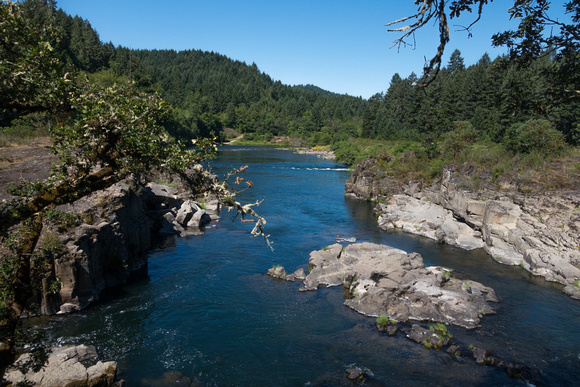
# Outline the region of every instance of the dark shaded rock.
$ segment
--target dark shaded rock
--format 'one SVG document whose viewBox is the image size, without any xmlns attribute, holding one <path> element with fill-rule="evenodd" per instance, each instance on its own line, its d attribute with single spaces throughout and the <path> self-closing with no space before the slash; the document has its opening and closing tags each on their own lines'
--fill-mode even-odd
<svg viewBox="0 0 580 387">
<path fill-rule="evenodd" d="M 483 349 L 475 347 L 471 348 L 471 352 L 477 364 L 482 365 L 483 365 L 487 364 L 487 360 L 488 352 Z"/>
<path fill-rule="evenodd" d="M 195 387 L 199 387 L 203 385 L 199 380 L 195 378 L 190 378 L 184 375 L 178 371 L 169 371 L 164 374 L 162 378 L 158 379 L 144 379 L 141 384 L 144 385 L 154 387 L 174 386 Z"/>
<path fill-rule="evenodd" d="M 59 238 L 65 250 L 54 262 L 55 278 L 60 278 L 61 288 L 59 294 L 60 300 L 59 305 L 76 305 L 76 307 L 67 307 L 51 311 L 46 308 L 42 310 L 47 314 L 58 312 L 65 313 L 72 309 L 84 308 L 91 302 L 97 300 L 104 289 L 122 285 L 134 279 L 140 278 L 147 271 L 147 252 L 151 244 L 151 220 L 148 216 L 145 204 L 133 179 L 128 179 L 114 185 L 106 190 L 95 193 L 63 208 L 67 212 L 83 214 L 83 220 L 92 222 L 90 224 L 84 223 L 62 234 Z"/>
<path fill-rule="evenodd" d="M 461 347 L 457 345 L 451 345 L 447 348 L 446 352 L 451 355 L 456 356 L 461 356 L 462 352 Z"/>
<path fill-rule="evenodd" d="M 145 188 L 143 182 L 136 176 L 132 176 L 102 191 L 96 192 L 60 209 L 66 212 L 80 214 L 78 224 L 73 228 L 63 231 L 47 228 L 47 230 L 58 234 L 63 247 L 61 255 L 55 259 L 53 282 L 57 277 L 61 284 L 59 293 L 50 292 L 47 285 L 42 296 L 41 313 L 45 314 L 64 313 L 84 308 L 92 302 L 98 300 L 105 289 L 121 286 L 127 283 L 144 277 L 147 273 L 147 253 L 155 236 L 185 236 L 204 235 L 199 226 L 205 226 L 211 221 L 211 217 L 195 203 L 192 197 L 186 198 L 185 193 L 174 188 L 150 182 Z"/>
<path fill-rule="evenodd" d="M 362 382 L 366 379 L 366 374 L 360 370 L 358 369 L 352 368 L 348 368 L 350 369 L 346 369 L 346 377 L 350 380 Z"/>
<path fill-rule="evenodd" d="M 147 198 L 150 202 L 155 204 L 157 209 L 169 208 L 174 207 L 178 199 L 177 195 L 179 191 L 175 188 L 151 182 L 146 185 L 144 192 L 149 197 Z"/>
</svg>

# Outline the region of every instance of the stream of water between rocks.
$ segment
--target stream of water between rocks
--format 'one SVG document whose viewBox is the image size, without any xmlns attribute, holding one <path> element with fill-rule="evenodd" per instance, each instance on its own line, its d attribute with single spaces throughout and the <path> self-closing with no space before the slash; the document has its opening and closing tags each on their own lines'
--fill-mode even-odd
<svg viewBox="0 0 580 387">
<path fill-rule="evenodd" d="M 315 292 L 298 292 L 300 284 L 273 279 L 264 274 L 274 265 L 282 265 L 290 272 L 307 265 L 310 252 L 334 243 L 337 236 L 385 244 L 422 255 L 426 265 L 442 265 L 454 269 L 457 277 L 472 279 L 495 289 L 500 302 L 494 306 L 498 314 L 485 316 L 479 329 L 471 331 L 449 326 L 455 341 L 466 347 L 473 345 L 484 349 L 503 359 L 521 364 L 535 371 L 535 385 L 576 385 L 580 377 L 580 303 L 560 293 L 560 286 L 531 276 L 521 268 L 497 264 L 483 250 L 465 251 L 411 235 L 382 231 L 377 227 L 371 204 L 344 198 L 344 183 L 351 173 L 339 164 L 309 155 L 298 155 L 286 150 L 229 146 L 222 148 L 212 168 L 220 177 L 234 167 L 250 166 L 243 177 L 253 182 L 255 187 L 240 194 L 238 199 L 244 202 L 265 201 L 255 210 L 267 219 L 266 230 L 276 249 L 272 253 L 262 239 L 250 237 L 251 224 L 232 222 L 233 213 L 221 212 L 222 221 L 202 236 L 168 240 L 149 254 L 149 280 L 129 285 L 80 313 L 53 318 L 45 328 L 48 344 L 92 344 L 99 349 L 104 359 L 117 361 L 128 386 L 159 385 L 165 373 L 176 371 L 205 385 L 291 386 L 300 385 L 350 385 L 344 375 L 347 368 L 359 368 L 372 376 L 367 385 L 526 385 L 525 381 L 510 378 L 504 371 L 493 367 L 476 365 L 472 357 L 458 358 L 441 351 L 427 349 L 399 334 L 393 338 L 376 331 L 375 319 L 360 315 L 343 305 L 343 291 L 340 287 L 319 289 Z"/>
</svg>

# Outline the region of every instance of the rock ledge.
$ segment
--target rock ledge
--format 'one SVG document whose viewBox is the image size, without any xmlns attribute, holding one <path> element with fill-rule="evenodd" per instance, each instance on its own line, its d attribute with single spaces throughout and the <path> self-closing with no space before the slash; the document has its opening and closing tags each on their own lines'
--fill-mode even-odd
<svg viewBox="0 0 580 387">
<path fill-rule="evenodd" d="M 365 242 L 349 245 L 345 248 L 337 243 L 322 250 L 311 252 L 309 262 L 309 272 L 300 291 L 316 290 L 320 285 L 333 286 L 341 285 L 348 290 L 349 297 L 343 304 L 365 315 L 377 317 L 383 315 L 399 322 L 422 321 L 436 322 L 464 327 L 470 329 L 477 327 L 484 315 L 495 313 L 489 303 L 498 301 L 493 289 L 474 281 L 453 278 L 448 270 L 440 267 L 425 267 L 421 255 L 416 253 L 408 253 L 388 246 Z"/>
</svg>

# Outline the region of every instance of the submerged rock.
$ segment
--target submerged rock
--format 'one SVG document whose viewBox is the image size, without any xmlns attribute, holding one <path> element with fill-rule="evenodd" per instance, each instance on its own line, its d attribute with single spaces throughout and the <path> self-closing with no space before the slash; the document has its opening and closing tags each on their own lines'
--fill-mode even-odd
<svg viewBox="0 0 580 387">
<path fill-rule="evenodd" d="M 348 368 L 350 369 L 346 369 L 346 375 L 347 379 L 354 381 L 363 382 L 366 380 L 367 376 L 363 371 L 355 368 Z"/>
<path fill-rule="evenodd" d="M 178 371 L 169 371 L 164 374 L 162 378 L 158 379 L 142 379 L 141 385 L 145 386 L 158 387 L 172 386 L 189 387 L 196 387 L 204 385 L 196 378 L 190 378 L 184 375 Z"/>
<path fill-rule="evenodd" d="M 336 239 L 335 239 L 337 243 L 354 243 L 358 240 L 354 237 L 342 237 L 338 235 L 337 235 Z"/>
<path fill-rule="evenodd" d="M 477 327 L 484 315 L 495 313 L 489 302 L 498 302 L 494 290 L 474 281 L 456 279 L 445 269 L 438 267 L 425 267 L 421 255 L 414 253 L 408 253 L 388 246 L 364 242 L 343 247 L 336 244 L 310 254 L 309 273 L 304 282 L 302 291 L 315 290 L 320 286 L 344 286 L 348 291 L 350 298 L 345 300 L 344 304 L 364 315 L 377 317 L 383 315 L 398 322 L 427 321 L 451 324 L 471 329 Z"/>
</svg>

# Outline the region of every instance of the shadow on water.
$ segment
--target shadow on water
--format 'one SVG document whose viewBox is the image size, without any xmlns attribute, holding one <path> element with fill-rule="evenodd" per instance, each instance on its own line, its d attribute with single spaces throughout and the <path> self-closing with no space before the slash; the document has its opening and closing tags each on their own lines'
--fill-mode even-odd
<svg viewBox="0 0 580 387">
<path fill-rule="evenodd" d="M 337 235 L 384 244 L 422 254 L 427 265 L 441 265 L 453 268 L 458 278 L 469 278 L 494 288 L 501 302 L 494 306 L 498 314 L 485 316 L 482 327 L 473 331 L 450 328 L 457 343 L 482 347 L 501 357 L 539 370 L 539 385 L 574 385 L 580 376 L 580 344 L 580 303 L 562 295 L 559 286 L 531 277 L 520 268 L 500 265 L 481 250 L 465 251 L 417 237 L 378 229 L 369 203 L 346 199 L 343 194 L 349 172 L 340 165 L 314 157 L 270 148 L 229 148 L 223 150 L 212 168 L 222 176 L 233 167 L 250 165 L 245 178 L 253 181 L 255 188 L 240 195 L 239 199 L 245 202 L 265 199 L 256 210 L 268 220 L 266 227 L 276 250 L 272 253 L 262 240 L 249 237 L 252 224 L 231 223 L 232 214 L 222 211 L 218 228 L 207 230 L 205 236 L 178 239 L 150 253 L 149 280 L 127 286 L 118 294 L 80 313 L 54 318 L 46 329 L 51 343 L 85 343 L 97 346 L 105 359 L 116 359 L 128 386 L 140 385 L 141 381 L 159 379 L 168 371 L 178 371 L 207 385 L 250 385 L 271 386 L 318 385 L 348 385 L 344 376 L 345 368 L 358 367 L 373 375 L 368 385 L 524 385 L 523 381 L 508 378 L 504 371 L 476 364 L 472 359 L 457 358 L 442 351 L 428 350 L 407 340 L 403 335 L 391 337 L 376 332 L 373 319 L 362 316 L 343 306 L 343 291 L 339 288 L 327 288 L 312 292 L 298 292 L 300 284 L 271 279 L 264 274 L 273 264 L 282 264 L 288 271 L 307 266 L 309 253 L 334 243 Z"/>
</svg>

